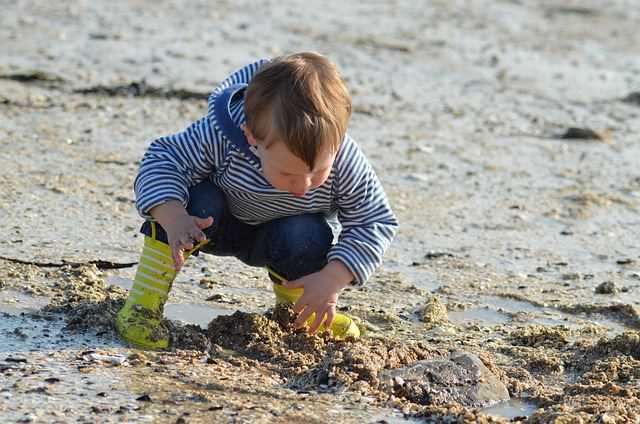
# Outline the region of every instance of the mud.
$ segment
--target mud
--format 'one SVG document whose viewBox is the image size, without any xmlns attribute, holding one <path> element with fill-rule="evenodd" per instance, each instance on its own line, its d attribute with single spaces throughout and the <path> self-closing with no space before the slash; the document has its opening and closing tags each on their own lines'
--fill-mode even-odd
<svg viewBox="0 0 640 424">
<path fill-rule="evenodd" d="M 637 7 L 624 0 L 558 2 L 538 1 L 322 3 L 174 2 L 0 2 L 0 228 L 0 421 L 5 422 L 469 422 L 640 422 L 638 337 L 640 297 L 639 146 Z M 367 335 L 363 340 L 338 342 L 325 335 L 311 337 L 288 328 L 285 311 L 274 311 L 270 282 L 264 270 L 249 268 L 230 258 L 191 257 L 174 284 L 162 325 L 171 336 L 172 348 L 165 352 L 141 352 L 120 342 L 112 323 L 133 277 L 140 248 L 139 219 L 133 207 L 132 181 L 150 139 L 181 130 L 206 112 L 206 94 L 231 71 L 258 58 L 313 48 L 331 56 L 343 73 L 355 101 L 350 129 L 379 175 L 403 226 L 378 272 L 365 287 L 344 291 L 338 308 L 354 317 Z M 452 361 L 456 351 L 475 356 L 492 375 L 491 401 L 477 403 L 467 395 L 478 388 L 476 372 Z M 512 399 L 484 408 L 501 397 L 500 382 Z M 442 381 L 458 391 L 443 391 Z"/>
</svg>

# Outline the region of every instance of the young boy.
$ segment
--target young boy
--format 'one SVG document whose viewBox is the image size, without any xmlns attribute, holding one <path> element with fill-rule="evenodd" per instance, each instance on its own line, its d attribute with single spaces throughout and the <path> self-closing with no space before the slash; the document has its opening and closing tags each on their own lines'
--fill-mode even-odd
<svg viewBox="0 0 640 424">
<path fill-rule="evenodd" d="M 231 75 L 210 96 L 208 114 L 180 133 L 155 140 L 144 155 L 135 184 L 137 208 L 146 221 L 141 229 L 145 236 L 143 251 L 133 285 L 126 303 L 118 315 L 116 325 L 121 337 L 137 346 L 152 349 L 168 347 L 168 337 L 160 326 L 164 306 L 173 281 L 186 256 L 196 251 L 224 256 L 235 256 L 248 265 L 268 267 L 278 303 L 291 303 L 298 316 L 295 326 L 309 325 L 310 333 L 327 327 L 336 338 L 359 337 L 359 329 L 348 316 L 336 312 L 336 303 L 342 289 L 351 284 L 364 284 L 377 266 L 393 238 L 398 224 L 376 175 L 359 148 L 346 132 L 351 112 L 351 98 L 334 65 L 318 53 L 305 52 L 250 64 Z M 331 224 L 339 220 L 341 231 L 335 245 Z"/>
</svg>

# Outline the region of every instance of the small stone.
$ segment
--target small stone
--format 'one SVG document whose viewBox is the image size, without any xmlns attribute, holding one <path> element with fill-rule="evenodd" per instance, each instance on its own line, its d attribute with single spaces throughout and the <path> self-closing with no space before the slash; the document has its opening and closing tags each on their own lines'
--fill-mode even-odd
<svg viewBox="0 0 640 424">
<path fill-rule="evenodd" d="M 447 310 L 446 306 L 441 302 L 437 296 L 430 296 L 427 300 L 426 304 L 419 311 L 421 320 L 425 323 L 433 324 L 433 325 L 442 323 L 448 321 Z"/>
<path fill-rule="evenodd" d="M 35 415 L 31 414 L 26 414 L 26 415 L 20 418 L 17 422 L 20 423 L 30 423 L 35 421 L 37 417 Z"/>
<path fill-rule="evenodd" d="M 617 287 L 614 282 L 610 281 L 605 281 L 598 286 L 596 287 L 595 292 L 598 294 L 615 294 L 619 291 Z"/>
<path fill-rule="evenodd" d="M 138 401 L 143 402 L 150 402 L 152 401 L 151 397 L 147 394 L 145 394 L 139 397 L 135 399 Z"/>
<path fill-rule="evenodd" d="M 7 357 L 6 359 L 5 357 L 5 362 L 10 363 L 27 363 L 27 359 L 23 358 L 15 357 Z"/>
</svg>

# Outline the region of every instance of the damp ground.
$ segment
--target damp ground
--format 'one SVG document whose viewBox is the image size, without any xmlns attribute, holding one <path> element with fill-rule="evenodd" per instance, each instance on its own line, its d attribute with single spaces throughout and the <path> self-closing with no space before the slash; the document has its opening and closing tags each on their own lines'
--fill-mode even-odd
<svg viewBox="0 0 640 424">
<path fill-rule="evenodd" d="M 640 301 L 640 177 L 638 47 L 634 38 L 640 17 L 630 2 L 609 0 L 562 3 L 538 0 L 529 2 L 402 2 L 306 4 L 204 3 L 182 3 L 3 2 L 0 23 L 0 228 L 0 414 L 3 422 L 420 422 L 639 422 Z M 141 243 L 131 187 L 141 155 L 152 138 L 180 130 L 205 113 L 207 93 L 229 72 L 258 58 L 303 49 L 317 49 L 335 60 L 354 96 L 354 113 L 350 130 L 377 170 L 403 226 L 383 265 L 366 287 L 346 291 L 339 300 L 342 311 L 355 317 L 367 337 L 346 343 L 294 332 L 273 308 L 273 294 L 264 270 L 249 268 L 234 260 L 203 255 L 191 259 L 176 281 L 165 314 L 174 346 L 169 352 L 143 352 L 123 345 L 113 332 L 113 318 L 130 288 Z"/>
</svg>

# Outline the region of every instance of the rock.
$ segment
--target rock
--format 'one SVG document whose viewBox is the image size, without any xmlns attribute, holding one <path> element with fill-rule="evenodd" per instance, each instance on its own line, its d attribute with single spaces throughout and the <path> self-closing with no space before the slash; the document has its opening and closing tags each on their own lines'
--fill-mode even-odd
<svg viewBox="0 0 640 424">
<path fill-rule="evenodd" d="M 631 104 L 640 106 L 640 92 L 632 92 L 624 98 L 622 100 L 623 102 Z"/>
<path fill-rule="evenodd" d="M 583 128 L 571 127 L 566 130 L 566 132 L 559 136 L 561 139 L 580 140 L 598 140 L 608 144 L 613 144 L 613 136 L 612 131 L 608 129 L 606 130 L 598 131 L 587 128 Z"/>
<path fill-rule="evenodd" d="M 448 359 L 426 360 L 419 361 L 407 367 L 390 370 L 383 370 L 380 374 L 379 378 L 384 389 L 391 394 L 424 405 L 440 405 L 456 403 L 469 407 L 483 407 L 510 399 L 507 388 L 482 362 L 477 356 L 464 352 L 454 352 Z"/>
<path fill-rule="evenodd" d="M 437 296 L 430 296 L 427 300 L 426 304 L 421 308 L 419 312 L 421 320 L 425 323 L 436 325 L 448 321 L 447 310 L 446 306 L 441 302 Z"/>
<path fill-rule="evenodd" d="M 127 357 L 123 355 L 114 355 L 95 353 L 89 353 L 82 358 L 86 361 L 107 363 L 116 366 L 122 365 L 127 359 Z"/>
<path fill-rule="evenodd" d="M 619 290 L 618 289 L 615 283 L 611 281 L 605 281 L 596 287 L 595 292 L 598 294 L 617 294 Z"/>
<path fill-rule="evenodd" d="M 26 358 L 18 357 L 6 357 L 5 360 L 5 362 L 10 363 L 27 363 L 27 359 Z"/>
</svg>

